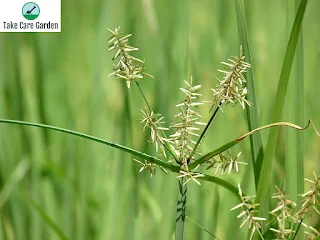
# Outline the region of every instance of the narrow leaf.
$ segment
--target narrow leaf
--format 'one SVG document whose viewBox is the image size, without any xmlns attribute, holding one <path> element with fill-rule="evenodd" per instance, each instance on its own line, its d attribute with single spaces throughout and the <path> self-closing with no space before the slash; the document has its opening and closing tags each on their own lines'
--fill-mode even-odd
<svg viewBox="0 0 320 240">
<path fill-rule="evenodd" d="M 22 160 L 18 165 L 14 171 L 11 177 L 6 181 L 4 186 L 1 190 L 0 195 L 0 211 L 9 198 L 11 194 L 24 177 L 29 168 L 29 164 L 27 160 Z"/>
<path fill-rule="evenodd" d="M 260 124 L 258 113 L 258 104 L 256 96 L 255 84 L 254 73 L 254 65 L 252 62 L 250 50 L 247 30 L 247 26 L 245 14 L 245 10 L 243 0 L 235 0 L 235 5 L 237 17 L 238 28 L 240 43 L 243 47 L 243 51 L 246 58 L 246 62 L 251 63 L 252 69 L 246 73 L 246 78 L 247 80 L 246 85 L 249 93 L 246 98 L 252 103 L 252 106 L 246 108 L 247 118 L 248 127 L 250 131 L 258 127 Z M 254 173 L 256 188 L 258 183 L 261 167 L 263 157 L 263 153 L 262 142 L 260 133 L 250 136 L 251 153 L 254 169 Z"/>
<path fill-rule="evenodd" d="M 161 166 L 167 169 L 177 173 L 181 170 L 180 169 L 179 167 L 168 163 L 149 155 L 130 148 L 111 142 L 93 136 L 78 132 L 66 129 L 53 126 L 49 125 L 42 124 L 29 122 L 20 121 L 16 120 L 0 119 L 0 123 L 5 123 L 23 125 L 31 126 L 35 127 L 44 128 L 52 130 L 69 134 L 77 136 L 88 139 L 92 141 L 98 142 L 120 150 L 128 153 L 135 156 L 146 160 Z"/>
<path fill-rule="evenodd" d="M 35 202 L 28 196 L 26 195 L 21 195 L 22 199 L 24 200 L 36 210 L 44 221 L 48 224 L 53 231 L 58 235 L 61 240 L 68 240 L 68 239 L 57 224 L 53 221 L 49 215 L 47 215 L 45 211 Z"/>
</svg>

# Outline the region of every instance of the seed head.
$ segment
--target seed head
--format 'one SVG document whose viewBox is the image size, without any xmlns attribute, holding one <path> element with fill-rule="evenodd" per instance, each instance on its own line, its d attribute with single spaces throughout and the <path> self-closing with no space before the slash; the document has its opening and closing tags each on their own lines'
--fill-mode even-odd
<svg viewBox="0 0 320 240">
<path fill-rule="evenodd" d="M 233 57 L 227 60 L 230 62 L 222 62 L 226 70 L 217 70 L 225 75 L 222 80 L 216 78 L 219 83 L 216 87 L 211 89 L 213 93 L 213 99 L 210 103 L 211 106 L 221 103 L 227 103 L 225 104 L 231 103 L 235 104 L 240 103 L 240 104 L 244 110 L 246 104 L 250 106 L 251 104 L 246 98 L 248 91 L 244 85 L 246 81 L 245 77 L 243 75 L 246 71 L 246 69 L 252 66 L 244 61 L 245 57 L 242 53 L 242 47 L 240 47 L 240 56 Z"/>
<path fill-rule="evenodd" d="M 180 164 L 185 164 L 185 163 L 193 149 L 193 146 L 197 143 L 193 140 L 193 137 L 199 137 L 199 133 L 195 133 L 200 130 L 199 126 L 206 124 L 199 121 L 201 115 L 196 111 L 199 106 L 204 103 L 197 101 L 202 95 L 196 92 L 198 90 L 202 87 L 199 85 L 193 86 L 193 80 L 191 76 L 190 82 L 185 81 L 187 88 L 179 88 L 186 96 L 185 100 L 181 103 L 176 105 L 181 111 L 175 116 L 179 121 L 171 124 L 170 128 L 176 129 L 174 133 L 170 136 L 175 146 L 175 153 L 177 157 Z"/>
<path fill-rule="evenodd" d="M 116 52 L 112 60 L 119 58 L 118 63 L 114 65 L 114 72 L 108 75 L 110 76 L 114 75 L 118 77 L 125 80 L 129 89 L 132 80 L 136 81 L 145 77 L 145 76 L 152 77 L 152 76 L 144 72 L 144 61 L 141 60 L 132 56 L 130 52 L 139 50 L 140 49 L 128 45 L 128 40 L 133 34 L 124 35 L 120 30 L 120 26 L 114 30 L 108 29 L 111 34 L 111 36 L 108 41 L 109 46 L 107 51 L 111 51 L 115 50 Z"/>
</svg>

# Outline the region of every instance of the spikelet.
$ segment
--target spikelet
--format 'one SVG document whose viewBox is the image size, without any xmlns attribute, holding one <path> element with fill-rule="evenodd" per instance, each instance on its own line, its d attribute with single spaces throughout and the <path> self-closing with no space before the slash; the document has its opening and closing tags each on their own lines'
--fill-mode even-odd
<svg viewBox="0 0 320 240">
<path fill-rule="evenodd" d="M 186 99 L 181 103 L 176 105 L 181 111 L 174 117 L 180 121 L 171 124 L 169 127 L 175 129 L 174 133 L 170 136 L 172 141 L 174 142 L 175 152 L 178 162 L 182 165 L 187 166 L 186 160 L 188 159 L 190 153 L 191 153 L 196 142 L 191 139 L 194 137 L 199 137 L 198 131 L 200 130 L 199 125 L 207 125 L 198 120 L 202 117 L 195 109 L 204 103 L 196 101 L 202 96 L 198 93 L 196 91 L 200 89 L 202 85 L 193 86 L 193 81 L 192 76 L 190 82 L 185 81 L 187 88 L 181 88 L 179 89 L 186 95 Z"/>
<path fill-rule="evenodd" d="M 219 158 L 213 158 L 206 162 L 207 163 L 209 164 L 207 168 L 206 169 L 216 168 L 215 174 L 217 174 L 219 171 L 220 170 L 221 175 L 225 172 L 227 171 L 229 175 L 232 172 L 239 172 L 239 164 L 247 165 L 247 163 L 238 161 L 240 157 L 241 153 L 240 151 L 237 155 L 238 156 L 233 157 L 230 149 L 229 148 L 229 153 L 227 156 L 222 154 L 219 154 Z"/>
<path fill-rule="evenodd" d="M 213 93 L 213 100 L 209 103 L 212 107 L 217 104 L 222 103 L 226 104 L 231 103 L 235 104 L 239 103 L 244 110 L 245 105 L 252 105 L 246 98 L 248 94 L 247 88 L 243 86 L 245 84 L 246 80 L 243 74 L 246 70 L 252 66 L 244 61 L 245 57 L 242 53 L 242 47 L 240 47 L 240 56 L 233 57 L 227 60 L 230 62 L 222 62 L 226 69 L 227 70 L 217 70 L 225 75 L 222 80 L 216 78 L 219 83 L 216 87 L 211 89 Z"/>
<path fill-rule="evenodd" d="M 260 204 L 251 204 L 250 201 L 256 196 L 243 196 L 242 190 L 240 186 L 240 184 L 238 184 L 239 195 L 242 201 L 242 202 L 231 209 L 231 211 L 241 208 L 242 212 L 236 217 L 239 218 L 244 217 L 244 219 L 241 225 L 240 224 L 240 228 L 246 224 L 248 221 L 249 225 L 249 229 L 251 230 L 250 240 L 252 239 L 254 234 L 257 231 L 260 235 L 261 233 L 261 226 L 259 222 L 257 221 L 264 221 L 267 219 L 263 218 L 254 216 L 257 212 L 258 211 L 254 209 Z"/>
<path fill-rule="evenodd" d="M 145 109 L 140 111 L 143 113 L 143 118 L 141 122 L 145 124 L 143 128 L 144 130 L 149 127 L 150 131 L 150 135 L 151 141 L 154 145 L 156 149 L 156 152 L 159 152 L 159 149 L 165 158 L 166 157 L 165 146 L 166 143 L 172 143 L 171 140 L 164 137 L 162 137 L 160 132 L 163 131 L 169 130 L 170 129 L 165 127 L 161 126 L 166 123 L 163 121 L 164 117 L 160 114 L 156 114 L 152 111 L 150 112 L 146 106 Z"/>
<path fill-rule="evenodd" d="M 144 72 L 144 61 L 141 60 L 132 56 L 130 52 L 139 50 L 140 49 L 128 45 L 128 40 L 133 34 L 124 35 L 120 30 L 120 26 L 114 30 L 107 29 L 112 35 L 108 41 L 109 46 L 107 51 L 111 51 L 115 50 L 117 52 L 111 60 L 119 59 L 118 63 L 114 65 L 114 72 L 108 75 L 110 76 L 114 75 L 121 79 L 125 80 L 128 88 L 130 88 L 131 81 L 136 80 L 143 79 L 145 76 L 152 77 L 152 76 Z"/>
<path fill-rule="evenodd" d="M 320 176 L 318 176 L 314 173 L 315 180 L 313 180 L 305 179 L 305 181 L 311 184 L 311 186 L 310 190 L 303 194 L 301 194 L 302 198 L 303 198 L 302 203 L 302 208 L 297 212 L 296 216 L 300 218 L 302 218 L 307 214 L 311 214 L 312 210 L 313 211 L 320 215 Z"/>
<path fill-rule="evenodd" d="M 277 199 L 278 201 L 277 206 L 270 213 L 273 217 L 273 221 L 271 222 L 275 222 L 275 227 L 271 228 L 269 229 L 274 232 L 277 240 L 287 239 L 291 239 L 295 233 L 293 229 L 298 220 L 294 217 L 294 213 L 296 209 L 296 203 L 288 199 L 284 192 L 279 188 L 276 185 L 277 193 L 273 194 L 272 198 Z"/>
</svg>

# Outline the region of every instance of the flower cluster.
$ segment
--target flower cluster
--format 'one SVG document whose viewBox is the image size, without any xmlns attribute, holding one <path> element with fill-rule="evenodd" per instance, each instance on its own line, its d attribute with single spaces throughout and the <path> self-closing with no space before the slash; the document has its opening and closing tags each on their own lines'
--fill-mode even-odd
<svg viewBox="0 0 320 240">
<path fill-rule="evenodd" d="M 150 128 L 151 132 L 151 140 L 154 145 L 155 145 L 156 151 L 158 153 L 160 148 L 162 154 L 166 157 L 166 153 L 165 149 L 166 143 L 172 143 L 170 139 L 161 136 L 161 131 L 165 131 L 170 129 L 169 128 L 163 127 L 161 125 L 166 123 L 163 121 L 164 117 L 160 114 L 156 114 L 152 111 L 150 112 L 146 106 L 145 109 L 141 110 L 143 114 L 143 118 L 141 122 L 145 124 L 143 128 L 143 129 Z"/>
<path fill-rule="evenodd" d="M 176 177 L 179 178 L 186 177 L 187 179 L 184 183 L 183 185 L 185 185 L 191 180 L 198 184 L 198 185 L 202 185 L 201 184 L 197 179 L 198 178 L 204 177 L 205 175 L 201 173 L 196 172 L 197 168 L 192 171 L 187 170 L 189 169 L 184 170 L 180 170 L 179 175 Z"/>
<path fill-rule="evenodd" d="M 273 218 L 270 222 L 271 226 L 270 229 L 274 234 L 274 239 L 278 240 L 293 239 L 300 225 L 304 226 L 308 230 L 304 232 L 308 237 L 308 239 L 316 239 L 320 236 L 320 232 L 313 227 L 306 224 L 306 216 L 311 214 L 313 211 L 320 215 L 319 207 L 320 205 L 320 177 L 314 173 L 315 180 L 304 179 L 309 183 L 311 183 L 311 189 L 305 193 L 301 195 L 303 198 L 301 209 L 297 211 L 296 203 L 288 199 L 284 192 L 276 186 L 277 193 L 273 194 L 273 198 L 278 200 L 276 207 L 270 212 Z M 234 210 L 241 207 L 243 210 L 238 218 L 245 215 L 247 216 L 240 227 L 242 227 L 245 222 L 249 221 L 249 229 L 252 225 L 251 238 L 253 237 L 254 231 L 259 230 L 258 233 L 261 235 L 259 223 L 254 222 L 257 220 L 265 220 L 261 218 L 254 217 L 255 209 L 259 204 L 251 204 L 250 201 L 253 197 L 243 195 L 240 185 L 238 185 L 239 191 L 239 195 L 242 201 L 243 202 L 230 210 Z"/>
<path fill-rule="evenodd" d="M 136 161 L 138 163 L 142 166 L 139 171 L 140 172 L 145 171 L 143 170 L 148 169 L 151 176 L 152 177 L 156 174 L 156 170 L 157 164 L 150 163 L 146 159 L 144 163 L 136 159 L 133 160 Z M 162 171 L 167 174 L 168 173 L 163 167 L 159 166 Z"/>
<path fill-rule="evenodd" d="M 242 53 L 242 48 L 240 48 L 240 56 L 233 57 L 227 60 L 230 62 L 221 62 L 226 68 L 226 70 L 217 70 L 225 75 L 222 80 L 216 78 L 219 82 L 216 88 L 212 88 L 213 95 L 214 99 L 211 101 L 210 105 L 215 105 L 221 103 L 227 103 L 225 104 L 231 103 L 235 104 L 240 103 L 240 104 L 244 110 L 246 104 L 250 106 L 251 104 L 246 98 L 248 92 L 247 88 L 243 86 L 246 81 L 245 77 L 243 75 L 247 68 L 249 68 L 252 66 L 244 61 L 245 57 Z"/>
<path fill-rule="evenodd" d="M 131 81 L 141 79 L 145 77 L 145 76 L 152 77 L 152 76 L 144 72 L 144 61 L 134 57 L 129 52 L 140 50 L 127 44 L 129 38 L 133 34 L 124 35 L 120 30 L 120 26 L 114 30 L 107 29 L 112 35 L 108 41 L 109 46 L 107 51 L 118 50 L 112 60 L 119 58 L 118 63 L 114 65 L 114 72 L 108 76 L 114 75 L 120 78 L 125 80 L 129 89 Z"/>
<path fill-rule="evenodd" d="M 313 210 L 318 214 L 320 215 L 320 209 L 319 211 L 320 205 L 320 176 L 318 176 L 314 173 L 315 180 L 311 180 L 307 179 L 304 180 L 311 184 L 311 189 L 305 193 L 301 195 L 303 199 L 303 204 L 301 209 L 297 212 L 297 216 L 299 216 L 303 217 L 308 213 L 309 213 Z"/>
<path fill-rule="evenodd" d="M 174 117 L 180 120 L 172 124 L 171 124 L 170 128 L 175 129 L 174 133 L 170 137 L 174 143 L 175 153 L 177 157 L 177 161 L 182 165 L 187 165 L 188 163 L 186 162 L 190 154 L 193 150 L 193 148 L 196 143 L 192 138 L 201 136 L 195 132 L 200 130 L 199 125 L 207 125 L 199 120 L 202 116 L 195 109 L 204 103 L 197 101 L 201 95 L 195 91 L 200 89 L 202 85 L 193 86 L 193 80 L 191 76 L 190 82 L 185 81 L 187 88 L 180 88 L 181 91 L 186 95 L 186 99 L 181 103 L 175 106 L 180 108 L 180 112 Z"/>
<path fill-rule="evenodd" d="M 274 218 L 272 222 L 276 221 L 275 227 L 272 227 L 269 229 L 275 233 L 276 239 L 290 239 L 290 237 L 292 237 L 295 232 L 292 228 L 297 221 L 298 220 L 294 217 L 294 213 L 296 209 L 296 203 L 288 199 L 284 192 L 279 188 L 276 185 L 277 193 L 273 194 L 272 198 L 277 199 L 278 199 L 278 202 L 276 208 L 269 213 L 274 217 Z"/>
<path fill-rule="evenodd" d="M 241 203 L 231 209 L 231 211 L 240 208 L 242 209 L 242 212 L 236 217 L 239 218 L 244 217 L 244 219 L 241 225 L 240 224 L 240 228 L 246 224 L 248 221 L 249 225 L 249 229 L 251 229 L 251 231 L 250 240 L 252 239 L 254 234 L 257 231 L 261 236 L 261 226 L 259 222 L 257 221 L 264 221 L 267 219 L 258 217 L 254 216 L 257 212 L 258 211 L 254 209 L 260 204 L 252 204 L 251 201 L 255 196 L 243 196 L 242 190 L 240 186 L 240 184 L 238 184 L 239 195 L 241 199 Z"/>
<path fill-rule="evenodd" d="M 239 164 L 242 164 L 247 165 L 247 163 L 238 161 L 240 157 L 241 153 L 240 151 L 235 158 L 234 156 L 233 158 L 231 151 L 232 150 L 229 150 L 229 154 L 230 155 L 226 156 L 222 154 L 219 154 L 219 158 L 217 159 L 213 157 L 212 159 L 207 161 L 206 163 L 210 164 L 209 165 L 206 169 L 216 168 L 215 173 L 216 175 L 220 169 L 221 175 L 226 171 L 228 171 L 228 174 L 230 174 L 232 170 L 234 172 L 239 172 Z"/>
</svg>

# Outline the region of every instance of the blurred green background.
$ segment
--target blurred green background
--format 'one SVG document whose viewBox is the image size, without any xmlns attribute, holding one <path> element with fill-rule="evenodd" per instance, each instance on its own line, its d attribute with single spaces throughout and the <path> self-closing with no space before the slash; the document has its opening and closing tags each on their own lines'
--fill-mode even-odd
<svg viewBox="0 0 320 240">
<path fill-rule="evenodd" d="M 134 55 L 146 61 L 146 71 L 156 78 L 141 80 L 141 85 L 154 109 L 164 115 L 169 124 L 178 110 L 173 106 L 184 98 L 177 89 L 192 75 L 196 84 L 202 84 L 203 100 L 210 100 L 210 88 L 217 84 L 213 76 L 221 77 L 217 70 L 226 59 L 239 53 L 239 41 L 234 1 L 212 0 L 196 1 L 112 0 L 79 0 L 62 1 L 62 33 L 0 33 L 0 117 L 49 124 L 90 134 L 152 154 L 154 150 L 151 144 L 147 142 L 148 133 L 142 131 L 140 110 L 145 105 L 135 85 L 128 90 L 124 81 L 107 76 L 112 72 L 112 53 L 106 52 L 109 34 L 107 28 L 113 29 L 120 25 L 123 32 L 134 34 L 129 43 L 141 49 Z M 132 161 L 132 157 L 117 150 L 79 138 L 51 131 L 27 127 L 0 124 L 0 193 L 5 185 L 12 188 L 7 197 L 0 198 L 0 239 L 60 239 L 49 225 L 22 195 L 26 193 L 53 221 L 69 239 L 172 239 L 174 235 L 176 210 L 177 184 L 174 174 L 165 175 L 160 171 L 151 179 L 147 171 L 138 175 L 139 166 Z M 272 115 L 274 99 L 288 39 L 294 17 L 288 17 L 290 1 L 263 1 L 245 0 L 245 6 L 250 47 L 258 101 L 258 109 L 261 125 L 269 124 Z M 203 182 L 201 188 L 193 183 L 189 184 L 187 215 L 222 239 L 244 239 L 247 229 L 238 229 L 242 220 L 236 219 L 238 212 L 229 210 L 238 203 L 232 194 L 211 183 Z M 310 0 L 303 21 L 303 68 L 305 104 L 305 123 L 310 117 L 320 127 L 319 97 L 320 23 L 320 1 Z M 238 107 L 227 106 L 218 116 L 200 148 L 204 153 L 248 131 L 245 112 Z M 236 185 L 240 181 L 247 193 L 254 193 L 249 139 L 233 148 L 233 152 L 242 151 L 242 161 L 250 163 L 245 167 L 241 166 L 239 174 L 222 176 Z M 311 129 L 305 131 L 305 176 L 311 178 L 313 171 L 320 173 L 320 160 L 319 139 Z M 269 185 L 272 192 L 274 185 L 282 186 L 284 178 L 285 133 L 282 129 L 279 137 L 273 174 L 274 183 Z M 208 234 L 187 219 L 186 239 L 211 239 Z M 22 162 L 30 162 L 30 167 L 24 177 L 16 182 L 14 171 Z M 209 116 L 209 106 L 200 109 L 205 121 Z M 293 65 L 290 77 L 295 77 L 297 65 Z M 312 222 L 320 228 L 319 220 L 314 215 Z M 263 131 L 262 135 L 264 145 L 269 131 Z M 287 120 L 285 113 L 282 120 Z"/>
</svg>

